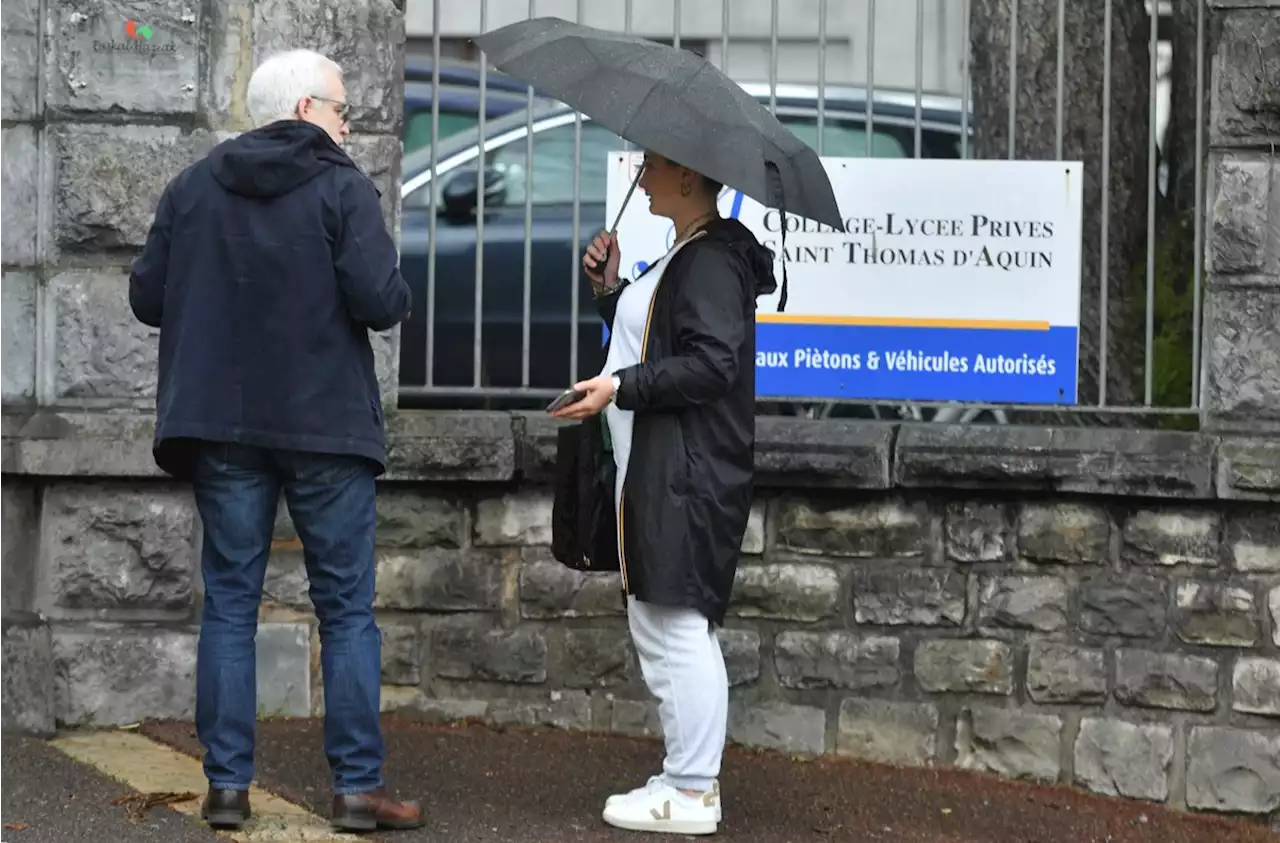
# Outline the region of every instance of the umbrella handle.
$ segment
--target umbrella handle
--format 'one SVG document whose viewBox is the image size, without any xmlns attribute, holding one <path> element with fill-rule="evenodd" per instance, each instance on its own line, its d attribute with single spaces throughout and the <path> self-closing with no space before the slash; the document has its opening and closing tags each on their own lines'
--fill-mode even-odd
<svg viewBox="0 0 1280 843">
<path fill-rule="evenodd" d="M 611 236 L 615 236 L 622 216 L 638 184 L 638 182 L 644 171 L 644 164 L 642 163 L 627 193 L 611 228 L 609 232 Z"/>
</svg>

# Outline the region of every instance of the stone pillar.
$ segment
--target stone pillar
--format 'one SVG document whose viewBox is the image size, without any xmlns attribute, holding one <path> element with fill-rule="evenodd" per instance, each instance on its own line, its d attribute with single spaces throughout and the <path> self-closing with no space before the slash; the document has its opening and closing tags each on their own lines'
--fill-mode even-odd
<svg viewBox="0 0 1280 843">
<path fill-rule="evenodd" d="M 1204 422 L 1217 430 L 1247 433 L 1280 433 L 1280 155 L 1276 148 L 1280 143 L 1280 0 L 1210 0 L 1213 9 L 1209 35 L 1211 44 L 1208 183 L 1205 256 L 1208 285 L 1206 300 L 1203 373 Z"/>
<path fill-rule="evenodd" d="M 13 0 L 3 5 L 3 226 L 4 402 L 85 408 L 151 407 L 155 397 L 156 332 L 134 321 L 127 304 L 127 269 L 143 244 L 159 195 L 167 181 L 222 139 L 250 127 L 246 104 L 247 82 L 256 63 L 273 51 L 301 46 L 324 52 L 343 66 L 352 113 L 351 154 L 379 186 L 389 227 L 398 238 L 400 141 L 402 115 L 403 19 L 400 0 L 165 0 L 141 5 L 123 0 Z M 374 336 L 385 403 L 394 407 L 399 341 L 394 333 Z"/>
</svg>

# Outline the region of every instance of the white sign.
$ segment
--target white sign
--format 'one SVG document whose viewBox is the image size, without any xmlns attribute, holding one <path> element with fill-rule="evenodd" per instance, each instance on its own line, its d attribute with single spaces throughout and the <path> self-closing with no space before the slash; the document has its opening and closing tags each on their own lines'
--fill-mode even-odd
<svg viewBox="0 0 1280 843">
<path fill-rule="evenodd" d="M 757 300 L 757 394 L 763 398 L 841 398 L 1069 404 L 1076 402 L 1082 227 L 1082 167 L 1079 162 L 823 158 L 847 230 L 844 234 L 824 225 L 769 209 L 729 188 L 720 195 L 721 214 L 738 218 L 775 256 L 779 291 Z M 637 188 L 618 226 L 623 276 L 633 277 L 666 252 L 675 237 L 671 221 L 649 214 L 647 198 Z M 610 155 L 606 219 L 615 219 L 643 157 L 638 151 Z M 786 313 L 776 313 L 785 259 L 789 284 Z"/>
</svg>

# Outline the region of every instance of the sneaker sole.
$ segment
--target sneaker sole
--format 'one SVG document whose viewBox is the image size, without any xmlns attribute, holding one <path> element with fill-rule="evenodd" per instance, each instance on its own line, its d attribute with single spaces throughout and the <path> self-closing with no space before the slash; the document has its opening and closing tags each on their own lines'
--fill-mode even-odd
<svg viewBox="0 0 1280 843">
<path fill-rule="evenodd" d="M 669 820 L 658 821 L 648 820 L 631 821 L 620 818 L 612 817 L 607 810 L 602 817 L 605 823 L 617 828 L 630 831 L 651 832 L 687 835 L 710 835 L 716 833 L 718 826 L 717 821 Z"/>
</svg>

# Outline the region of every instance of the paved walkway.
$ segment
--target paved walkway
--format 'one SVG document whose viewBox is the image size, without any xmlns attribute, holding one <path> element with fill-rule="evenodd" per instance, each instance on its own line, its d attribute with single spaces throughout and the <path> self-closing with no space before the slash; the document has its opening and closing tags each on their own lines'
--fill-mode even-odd
<svg viewBox="0 0 1280 843">
<path fill-rule="evenodd" d="M 1098 797 L 1065 788 L 1040 788 L 952 770 L 906 770 L 840 760 L 796 761 L 781 755 L 730 749 L 723 777 L 726 820 L 717 839 L 761 843 L 789 841 L 890 841 L 904 843 L 1280 843 L 1280 836 L 1258 825 L 1213 817 L 1172 812 L 1156 806 Z M 389 782 L 402 796 L 422 798 L 431 821 L 424 830 L 381 835 L 373 839 L 395 843 L 572 843 L 579 841 L 634 841 L 653 838 L 609 829 L 598 818 L 606 795 L 640 782 L 660 764 L 660 748 L 655 742 L 557 731 L 493 730 L 477 726 L 437 727 L 387 717 Z M 0 833 L 3 841 L 46 841 L 93 838 L 123 842 L 219 840 L 197 823 L 198 799 L 152 810 L 147 820 L 133 825 L 111 800 L 129 790 L 105 777 L 104 772 L 143 792 L 204 789 L 191 725 L 157 722 L 126 733 L 76 734 L 52 746 L 31 741 L 4 740 L 3 822 L 25 827 Z M 245 842 L 355 840 L 329 831 L 326 821 L 331 796 L 317 720 L 264 722 L 259 729 L 258 775 L 264 790 L 253 794 L 256 821 L 236 838 Z"/>
</svg>

